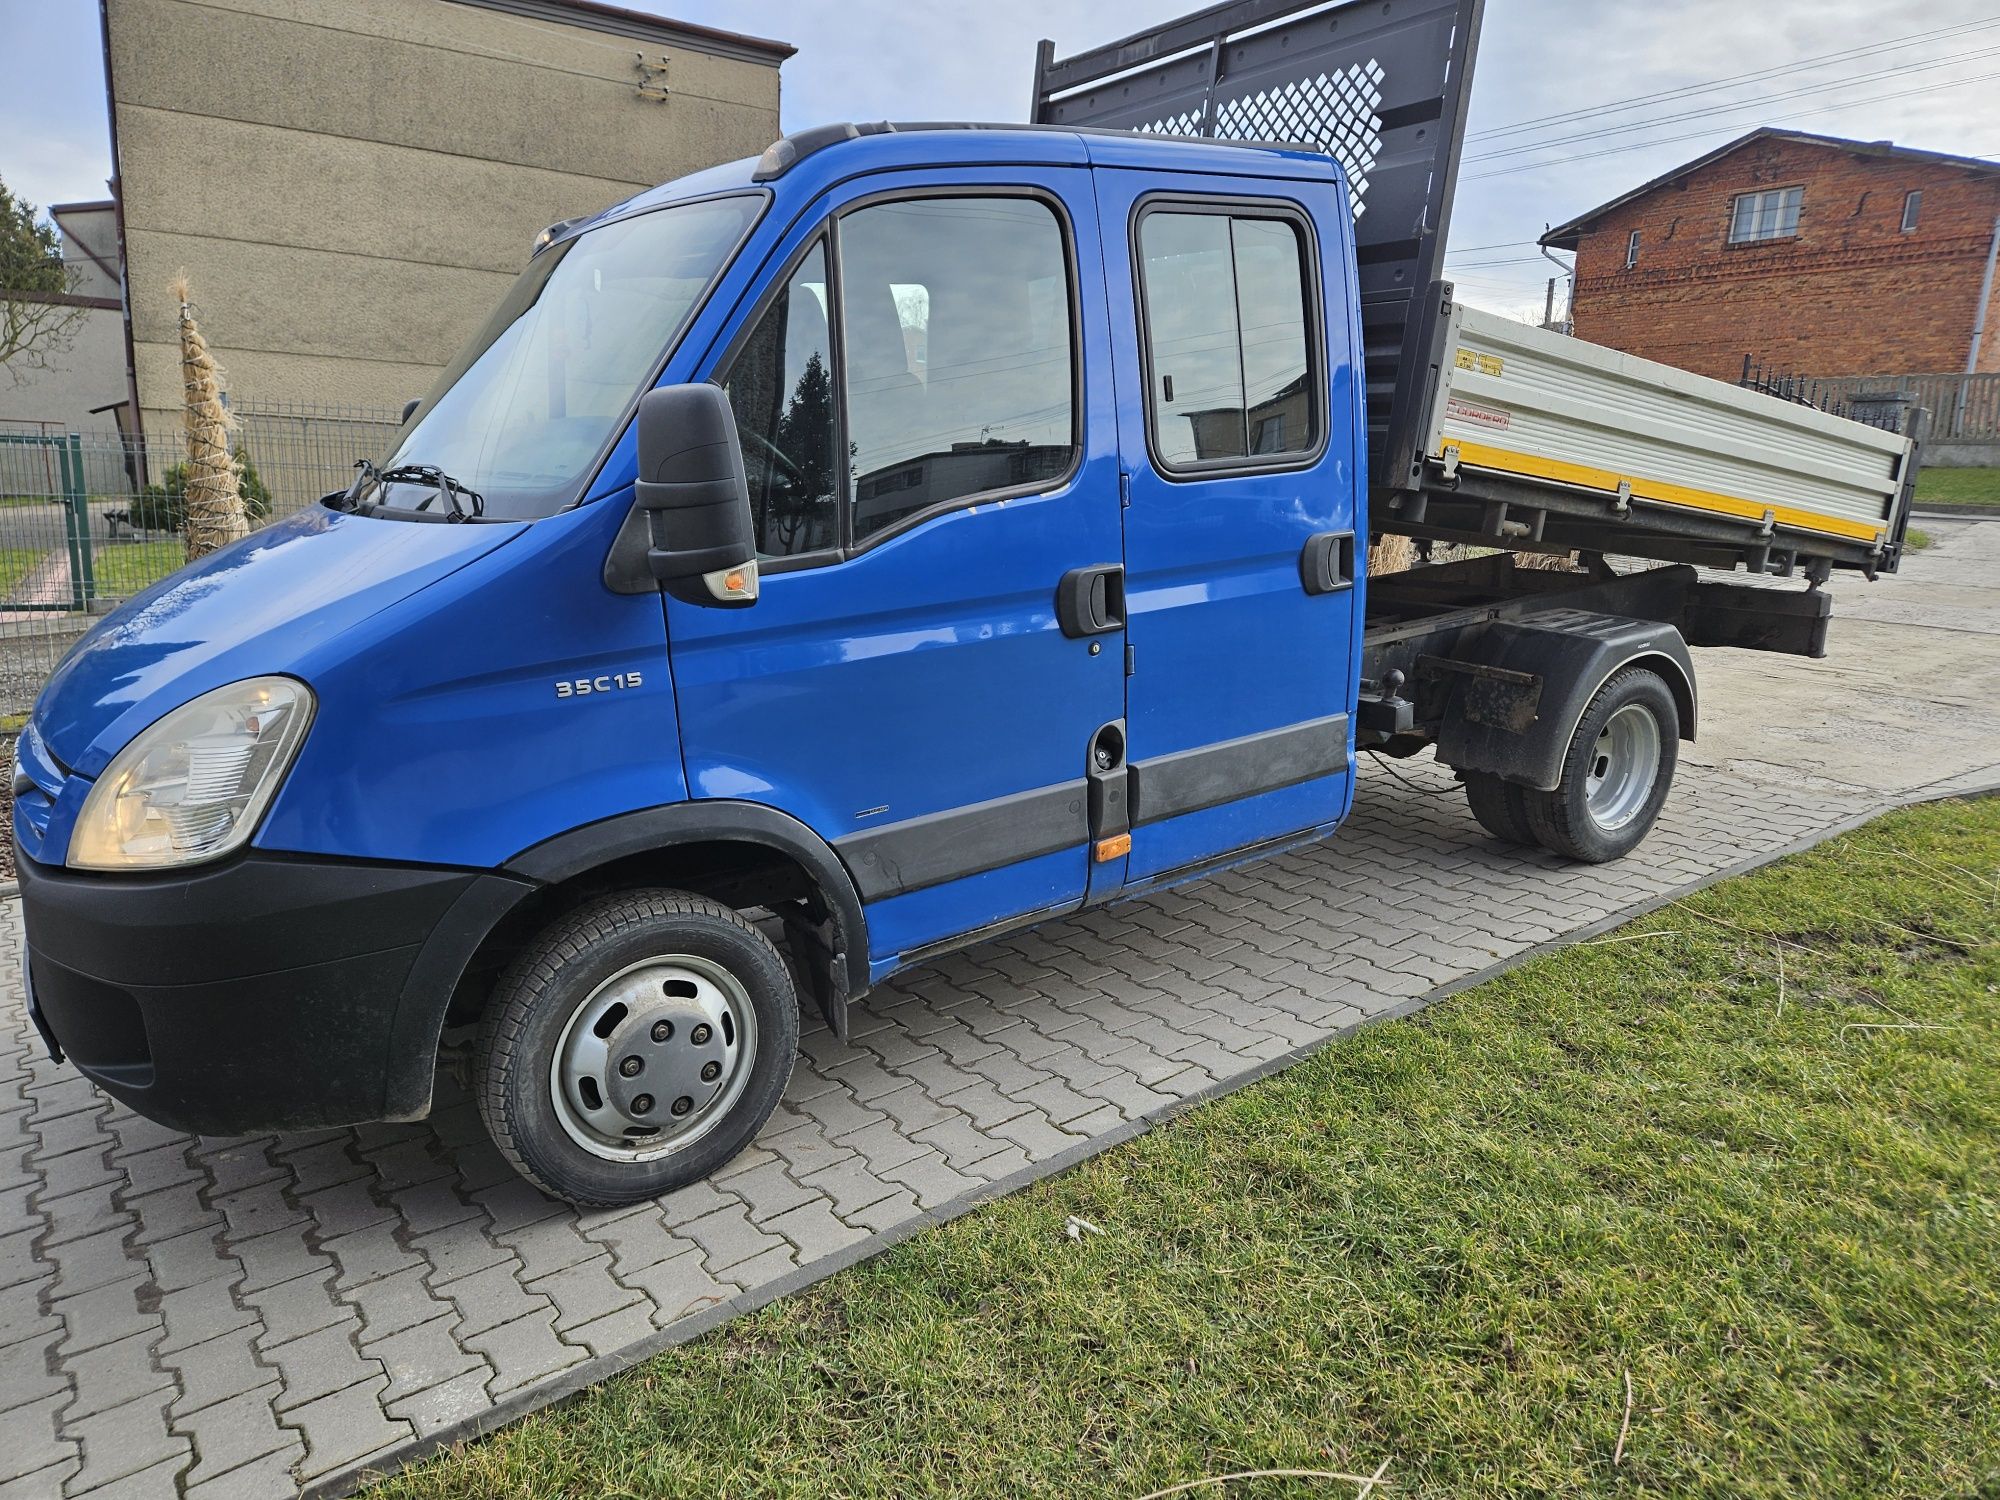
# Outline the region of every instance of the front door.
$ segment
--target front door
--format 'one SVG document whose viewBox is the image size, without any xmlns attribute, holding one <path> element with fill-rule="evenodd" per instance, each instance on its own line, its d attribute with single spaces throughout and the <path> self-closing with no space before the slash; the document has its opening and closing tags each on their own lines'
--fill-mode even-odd
<svg viewBox="0 0 2000 1500">
<path fill-rule="evenodd" d="M 1351 795 L 1351 706 L 1358 667 L 1359 596 L 1353 584 L 1359 452 L 1355 371 L 1340 351 L 1348 348 L 1348 271 L 1340 243 L 1321 243 L 1311 209 L 1327 221 L 1343 210 L 1335 184 L 1240 179 L 1242 190 L 1207 198 L 1160 191 L 1169 181 L 1143 172 L 1100 171 L 1097 182 L 1106 253 L 1131 265 L 1131 277 L 1111 277 L 1122 447 L 1131 478 L 1125 558 L 1132 673 L 1127 686 L 1133 840 L 1127 882 L 1169 875 L 1228 854 L 1337 822 Z"/>
<path fill-rule="evenodd" d="M 1065 574 L 1120 562 L 1120 504 L 1108 341 L 1101 310 L 1084 317 L 1079 287 L 1102 284 L 1097 223 L 1085 170 L 963 170 L 915 189 L 863 178 L 800 220 L 775 249 L 732 339 L 710 354 L 702 373 L 728 389 L 745 451 L 762 561 L 762 598 L 740 611 L 668 602 L 668 632 L 690 794 L 762 802 L 793 814 L 829 840 L 848 866 L 868 907 L 871 954 L 878 970 L 935 941 L 1080 902 L 1089 876 L 1086 770 L 1094 736 L 1123 716 L 1123 637 L 1113 620 L 1097 633 L 1065 631 L 1055 604 Z"/>
</svg>

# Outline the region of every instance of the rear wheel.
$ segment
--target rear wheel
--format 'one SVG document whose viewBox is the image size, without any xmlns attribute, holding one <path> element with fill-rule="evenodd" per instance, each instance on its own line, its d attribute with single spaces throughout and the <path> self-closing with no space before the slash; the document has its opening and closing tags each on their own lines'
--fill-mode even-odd
<svg viewBox="0 0 2000 1500">
<path fill-rule="evenodd" d="M 1600 863 L 1621 857 L 1639 844 L 1648 833 L 1666 799 L 1677 764 L 1678 709 L 1668 684 L 1656 673 L 1641 667 L 1616 673 L 1598 692 L 1580 719 L 1563 762 L 1560 782 L 1554 791 L 1525 791 L 1522 800 L 1535 839 L 1552 851 L 1584 862 Z"/>
<path fill-rule="evenodd" d="M 1523 789 L 1490 773 L 1466 772 L 1463 779 L 1470 808 L 1478 822 L 1494 837 L 1506 842 L 1528 845 L 1538 842 L 1528 821 Z"/>
<path fill-rule="evenodd" d="M 508 969 L 489 1004 L 478 1047 L 479 1103 L 488 1130 L 512 1166 L 544 1191 L 580 1205 L 613 1206 L 641 1201 L 705 1177 L 738 1154 L 772 1113 L 791 1074 L 799 1033 L 797 998 L 788 970 L 771 942 L 737 912 L 701 897 L 656 890 L 621 893 L 583 906 L 552 923 Z"/>
</svg>

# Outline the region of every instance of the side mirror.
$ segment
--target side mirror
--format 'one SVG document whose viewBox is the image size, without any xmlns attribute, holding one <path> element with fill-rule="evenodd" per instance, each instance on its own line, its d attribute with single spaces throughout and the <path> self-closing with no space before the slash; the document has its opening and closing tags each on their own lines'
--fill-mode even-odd
<svg viewBox="0 0 2000 1500">
<path fill-rule="evenodd" d="M 716 385 L 700 383 L 651 389 L 640 400 L 635 418 L 638 459 L 634 509 L 648 520 L 647 568 L 659 585 L 684 602 L 739 607 L 756 602 L 759 584 L 746 470 L 733 410 L 725 392 Z"/>
<path fill-rule="evenodd" d="M 422 404 L 421 398 L 411 398 L 405 402 L 402 408 L 399 425 L 407 425 L 411 417 Z"/>
</svg>

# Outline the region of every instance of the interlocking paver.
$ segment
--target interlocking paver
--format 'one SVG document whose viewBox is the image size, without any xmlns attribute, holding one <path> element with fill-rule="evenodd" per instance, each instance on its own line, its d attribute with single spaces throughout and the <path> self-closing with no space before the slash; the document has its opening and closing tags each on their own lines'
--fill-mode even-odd
<svg viewBox="0 0 2000 1500">
<path fill-rule="evenodd" d="M 586 1357 L 585 1351 L 562 1341 L 552 1328 L 556 1314 L 552 1307 L 465 1337 L 466 1345 L 484 1355 L 492 1364 L 496 1372 L 491 1389 L 496 1397 L 564 1369 Z"/>
<path fill-rule="evenodd" d="M 276 1346 L 342 1322 L 354 1316 L 349 1308 L 333 1296 L 331 1272 L 303 1276 L 266 1288 L 243 1290 L 238 1293 L 242 1301 L 256 1310 L 259 1320 L 256 1342 L 260 1349 Z"/>
<path fill-rule="evenodd" d="M 289 1432 L 287 1446 L 222 1472 L 211 1473 L 212 1466 L 205 1460 L 185 1477 L 185 1500 L 259 1500 L 296 1493 L 297 1485 L 293 1475 L 295 1465 L 304 1452 L 303 1439 Z M 209 1476 L 196 1480 L 197 1473 Z"/>
<path fill-rule="evenodd" d="M 137 1333 L 81 1353 L 68 1355 L 62 1362 L 62 1373 L 74 1387 L 77 1399 L 63 1412 L 66 1423 L 147 1397 L 172 1390 L 174 1377 L 155 1366 L 149 1350 L 160 1334 L 156 1331 Z"/>
<path fill-rule="evenodd" d="M 146 1396 L 85 1416 L 63 1415 L 64 1430 L 78 1439 L 83 1465 L 68 1487 L 72 1494 L 82 1494 L 132 1475 L 180 1460 L 183 1465 L 193 1457 L 189 1440 L 170 1431 L 162 1402 L 154 1396 Z"/>
<path fill-rule="evenodd" d="M 279 1413 L 385 1373 L 382 1360 L 364 1354 L 354 1345 L 360 1321 L 350 1312 L 343 1320 L 312 1333 L 265 1348 L 261 1357 L 280 1372 L 284 1386 L 272 1404 Z"/>
<path fill-rule="evenodd" d="M 1187 887 L 1014 935 L 900 977 L 854 1007 L 854 1044 L 843 1046 L 812 1016 L 800 1065 L 765 1133 L 723 1176 L 629 1210 L 579 1214 L 516 1179 L 484 1135 L 463 1087 L 444 1079 L 429 1122 L 220 1140 L 183 1137 L 109 1104 L 42 1055 L 5 977 L 19 964 L 18 912 L 1 909 L 0 1016 L 0 1492 L 48 1496 L 104 1477 L 135 1492 L 269 1498 L 461 1423 L 526 1389 L 921 1219 L 1138 1120 L 1496 961 L 1870 808 L 1873 798 L 1827 786 L 1771 784 L 1689 763 L 1666 817 L 1637 856 L 1587 871 L 1486 841 L 1458 800 L 1428 798 L 1372 775 L 1341 837 Z M 1412 762 L 1399 775 L 1440 786 L 1448 773 Z"/>
<path fill-rule="evenodd" d="M 613 1276 L 611 1257 L 600 1254 L 523 1284 L 529 1293 L 547 1297 L 556 1309 L 555 1327 L 559 1334 L 630 1305 L 643 1295 L 624 1286 Z"/>
<path fill-rule="evenodd" d="M 723 1208 L 683 1226 L 682 1232 L 701 1247 L 708 1267 L 712 1272 L 724 1273 L 731 1267 L 781 1243 L 779 1239 L 751 1224 L 745 1207 L 735 1206 Z"/>
<path fill-rule="evenodd" d="M 654 1322 L 662 1326 L 727 1300 L 735 1288 L 722 1282 L 707 1272 L 699 1249 L 691 1245 L 679 1256 L 622 1273 L 620 1279 L 646 1295 Z"/>
<path fill-rule="evenodd" d="M 382 1399 L 389 1405 L 404 1397 L 417 1394 L 471 1372 L 491 1373 L 484 1359 L 461 1344 L 455 1335 L 458 1318 L 454 1311 L 443 1316 L 365 1344 L 362 1352 L 384 1365 L 391 1379 Z"/>
<path fill-rule="evenodd" d="M 402 1397 L 386 1400 L 385 1409 L 390 1418 L 409 1421 L 419 1437 L 425 1437 L 462 1420 L 475 1416 L 489 1407 L 492 1400 L 489 1390 L 493 1373 L 481 1358 L 473 1368 L 454 1378 Z"/>
<path fill-rule="evenodd" d="M 381 1407 L 381 1395 L 388 1383 L 387 1375 L 331 1393 L 286 1413 L 285 1422 L 302 1432 L 307 1450 L 295 1469 L 302 1481 L 354 1464 L 414 1436 L 414 1430 L 408 1422 L 389 1418 Z"/>
<path fill-rule="evenodd" d="M 449 1299 L 461 1317 L 457 1332 L 462 1339 L 551 1307 L 547 1299 L 527 1292 L 518 1279 L 517 1265 L 499 1263 L 451 1281 L 433 1283 L 431 1289 L 436 1296 Z"/>
<path fill-rule="evenodd" d="M 279 1371 L 262 1362 L 247 1340 L 225 1334 L 197 1344 L 158 1354 L 159 1363 L 173 1372 L 179 1392 L 169 1403 L 168 1413 L 175 1420 L 277 1383 Z"/>
<path fill-rule="evenodd" d="M 784 1237 L 795 1248 L 802 1263 L 859 1242 L 867 1237 L 865 1232 L 855 1229 L 835 1216 L 828 1201 L 822 1198 L 815 1198 L 764 1222 L 763 1227 Z"/>
<path fill-rule="evenodd" d="M 0 1412 L 69 1392 L 72 1387 L 72 1376 L 57 1364 L 56 1350 L 63 1337 L 62 1325 L 53 1318 L 40 1319 L 42 1327 L 34 1336 L 0 1346 Z"/>
</svg>

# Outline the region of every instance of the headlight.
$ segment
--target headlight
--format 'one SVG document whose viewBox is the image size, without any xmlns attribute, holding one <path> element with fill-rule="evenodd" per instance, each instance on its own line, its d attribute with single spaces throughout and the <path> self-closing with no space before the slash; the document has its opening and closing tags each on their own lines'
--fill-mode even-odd
<svg viewBox="0 0 2000 1500">
<path fill-rule="evenodd" d="M 251 679 L 216 689 L 163 716 L 129 743 L 112 761 L 87 795 L 70 840 L 67 862 L 73 868 L 109 870 L 160 868 L 196 863 L 218 857 L 243 844 L 256 827 L 296 753 L 314 709 L 311 691 L 293 679 L 275 676 Z"/>
</svg>

